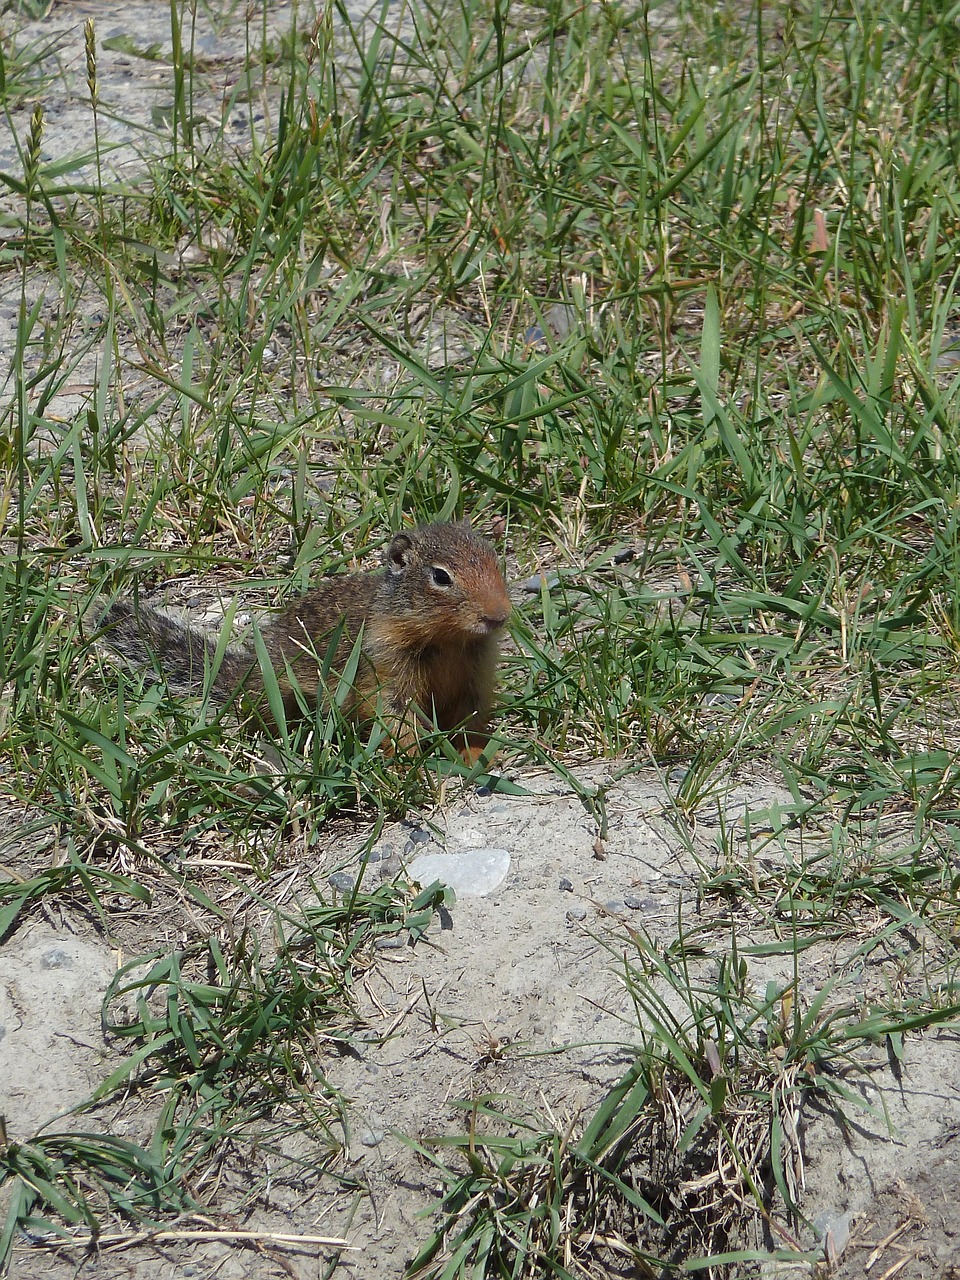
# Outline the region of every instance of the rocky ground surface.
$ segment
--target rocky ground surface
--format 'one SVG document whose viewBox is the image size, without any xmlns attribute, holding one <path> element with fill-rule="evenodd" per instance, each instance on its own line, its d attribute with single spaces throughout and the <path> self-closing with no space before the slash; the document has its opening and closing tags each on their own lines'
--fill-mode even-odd
<svg viewBox="0 0 960 1280">
<path fill-rule="evenodd" d="M 660 778 L 640 774 L 609 787 L 607 839 L 598 845 L 597 826 L 578 798 L 551 778 L 524 778 L 530 797 L 466 794 L 431 815 L 388 828 L 366 859 L 362 831 L 350 847 L 341 830 L 325 855 L 278 874 L 272 892 L 290 908 L 325 879 L 331 894 L 347 889 L 361 870 L 368 884 L 401 869 L 459 882 L 461 893 L 418 946 L 384 951 L 357 991 L 361 1019 L 350 1054 L 330 1054 L 328 1080 L 350 1100 L 341 1171 L 365 1191 L 360 1195 L 279 1185 L 241 1226 L 250 1231 L 345 1237 L 352 1247 L 340 1260 L 345 1275 L 397 1275 L 422 1239 L 438 1185 L 429 1165 L 409 1144 L 464 1125 L 454 1101 L 480 1094 L 504 1095 L 563 1124 L 584 1117 L 629 1064 L 638 1033 L 636 1007 L 624 979 L 623 956 L 635 954 L 634 933 L 665 945 L 681 932 L 706 931 L 713 941 L 698 965 L 707 978 L 732 937 L 730 913 L 720 900 L 702 901 L 696 891 L 704 866 L 717 865 L 721 819 L 728 836 L 790 797 L 770 779 L 741 782 L 697 814 L 696 840 L 681 843 L 664 815 L 670 806 Z M 845 1122 L 829 1109 L 806 1108 L 799 1120 L 804 1215 L 837 1238 L 840 1276 L 859 1276 L 874 1253 L 873 1273 L 948 1278 L 957 1262 L 960 1117 L 956 1035 L 948 1031 L 906 1041 L 900 1062 L 881 1052 L 849 1081 L 864 1105 L 847 1107 Z M 107 945 L 97 924 L 68 911 L 62 918 L 33 917 L 1 949 L 0 1076 L 9 1137 L 25 1137 L 85 1098 L 119 1059 L 101 1031 L 100 1006 L 110 976 L 134 951 L 138 931 L 144 951 L 180 928 L 174 910 L 157 919 L 155 907 L 127 920 L 127 954 Z M 81 1254 L 18 1249 L 13 1275 L 24 1277 L 187 1275 L 320 1277 L 329 1250 L 172 1239 L 161 1245 L 106 1249 L 85 1264 Z M 809 1005 L 838 970 L 835 948 L 827 943 L 805 949 L 798 960 L 798 999 Z M 771 981 L 786 987 L 795 975 L 792 955 L 750 955 L 748 981 L 761 993 Z M 133 1107 L 109 1118 L 112 1131 L 143 1141 L 153 1117 Z M 878 975 L 848 970 L 828 1009 L 869 991 Z M 735 927 L 739 946 L 771 940 L 770 931 L 747 916 Z M 584 783 L 608 780 L 610 769 L 581 772 Z M 799 1242 L 816 1248 L 816 1232 L 802 1227 Z"/>
</svg>

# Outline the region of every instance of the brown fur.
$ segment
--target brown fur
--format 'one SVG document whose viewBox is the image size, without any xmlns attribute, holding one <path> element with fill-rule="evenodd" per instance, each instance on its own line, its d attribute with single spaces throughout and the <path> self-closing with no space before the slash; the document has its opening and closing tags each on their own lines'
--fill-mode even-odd
<svg viewBox="0 0 960 1280">
<path fill-rule="evenodd" d="M 321 671 L 330 656 L 327 685 L 334 688 L 359 636 L 362 656 L 343 710 L 361 723 L 370 721 L 379 707 L 404 746 L 416 741 L 419 727 L 434 725 L 454 737 L 465 758 L 473 762 L 488 742 L 488 722 L 493 703 L 499 633 L 512 608 L 492 547 L 465 522 L 426 525 L 395 536 L 386 551 L 381 572 L 331 578 L 298 598 L 263 627 L 261 633 L 290 717 L 299 714 L 297 690 L 310 707 L 327 695 Z M 213 640 L 148 608 L 120 599 L 100 619 L 106 643 L 138 666 L 157 660 L 172 691 L 182 696 L 201 692 L 216 649 Z M 227 649 L 210 689 L 212 700 L 225 703 L 243 690 L 256 696 L 264 691 L 263 679 L 253 648 Z"/>
</svg>

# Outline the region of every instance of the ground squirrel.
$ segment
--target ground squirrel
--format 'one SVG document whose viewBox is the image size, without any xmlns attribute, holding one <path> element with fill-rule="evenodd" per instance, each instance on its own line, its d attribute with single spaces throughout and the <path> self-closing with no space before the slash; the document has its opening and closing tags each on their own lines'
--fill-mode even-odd
<svg viewBox="0 0 960 1280">
<path fill-rule="evenodd" d="M 492 547 L 465 522 L 431 524 L 397 534 L 388 545 L 380 572 L 334 577 L 300 596 L 262 627 L 262 637 L 290 716 L 301 714 L 296 689 L 311 707 L 324 695 L 320 670 L 327 662 L 334 686 L 360 635 L 361 656 L 343 711 L 361 723 L 371 720 L 378 706 L 404 747 L 414 745 L 419 724 L 448 732 L 467 761 L 473 764 L 487 744 L 500 630 L 511 613 L 511 602 Z M 158 663 L 172 692 L 181 696 L 199 693 L 217 648 L 213 640 L 145 606 L 118 599 L 99 619 L 104 641 L 136 666 Z M 226 650 L 209 693 L 215 702 L 225 703 L 240 692 L 263 693 L 263 678 L 252 646 Z"/>
</svg>

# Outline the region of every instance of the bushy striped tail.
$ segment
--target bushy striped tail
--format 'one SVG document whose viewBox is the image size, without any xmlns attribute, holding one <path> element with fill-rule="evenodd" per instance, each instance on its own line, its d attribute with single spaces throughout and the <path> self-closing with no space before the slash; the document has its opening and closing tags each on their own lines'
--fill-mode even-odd
<svg viewBox="0 0 960 1280">
<path fill-rule="evenodd" d="M 100 617 L 99 624 L 104 642 L 134 666 L 140 668 L 159 668 L 171 692 L 178 697 L 197 696 L 203 693 L 208 674 L 214 664 L 217 646 L 212 639 L 146 606 L 122 599 L 114 602 Z M 249 688 L 259 686 L 260 676 L 255 657 L 242 651 L 226 649 L 209 691 L 211 699 L 218 703 L 226 702 L 243 686 Z"/>
</svg>

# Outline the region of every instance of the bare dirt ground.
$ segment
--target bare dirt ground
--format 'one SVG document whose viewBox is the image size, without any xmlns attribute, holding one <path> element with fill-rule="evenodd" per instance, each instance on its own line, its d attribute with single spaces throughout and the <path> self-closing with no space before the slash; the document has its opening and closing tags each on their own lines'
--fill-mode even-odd
<svg viewBox="0 0 960 1280">
<path fill-rule="evenodd" d="M 665 945 L 678 930 L 707 929 L 719 953 L 731 923 L 724 903 L 697 899 L 702 866 L 715 862 L 719 815 L 732 827 L 789 798 L 775 783 L 757 778 L 741 783 L 700 813 L 694 855 L 680 845 L 664 817 L 669 801 L 657 777 L 638 775 L 609 789 L 610 830 L 599 857 L 596 825 L 577 798 L 546 777 L 524 779 L 535 798 L 462 795 L 421 823 L 395 824 L 378 842 L 385 873 L 424 854 L 491 847 L 506 850 L 511 862 L 503 882 L 481 897 L 462 895 L 417 947 L 388 952 L 367 972 L 358 995 L 361 1018 L 350 1054 L 330 1053 L 327 1078 L 349 1101 L 338 1175 L 355 1187 L 280 1182 L 238 1227 L 252 1231 L 345 1237 L 352 1247 L 339 1255 L 343 1275 L 398 1275 L 425 1235 L 424 1221 L 438 1189 L 429 1164 L 406 1142 L 464 1129 L 456 1099 L 501 1094 L 563 1125 L 588 1113 L 628 1065 L 638 1020 L 617 959 L 631 948 L 631 930 Z M 847 1109 L 847 1121 L 811 1108 L 800 1123 L 804 1213 L 810 1223 L 845 1219 L 851 1230 L 838 1275 L 859 1276 L 875 1252 L 874 1273 L 947 1278 L 958 1261 L 956 1144 L 960 1135 L 956 1036 L 946 1033 L 906 1041 L 902 1062 L 892 1064 L 879 1049 L 868 1074 L 854 1077 L 865 1109 Z M 136 946 L 179 945 L 194 931 L 187 909 L 159 903 L 126 919 L 127 956 L 106 944 L 96 923 L 67 909 L 60 919 L 32 918 L 11 935 L 0 953 L 4 995 L 0 1066 L 9 1137 L 21 1139 L 86 1097 L 119 1059 L 100 1030 L 100 1004 L 111 974 Z M 321 1276 L 330 1250 L 288 1248 L 262 1240 L 253 1247 L 171 1240 L 161 1246 L 107 1247 L 85 1262 L 82 1252 L 18 1248 L 13 1273 L 21 1277 L 100 1276 Z M 814 946 L 801 954 L 798 999 L 812 1003 L 827 980 L 846 968 L 842 1000 L 869 990 L 879 975 L 845 967 L 832 947 Z M 279 873 L 272 890 L 289 904 L 324 876 L 356 867 L 339 833 L 324 859 Z M 750 957 L 749 981 L 758 988 L 791 982 L 793 959 L 779 955 Z M 134 1107 L 94 1118 L 93 1126 L 143 1141 L 152 1118 Z M 771 939 L 770 932 L 747 918 L 737 928 L 740 946 Z M 225 1170 L 224 1198 L 243 1188 L 241 1174 Z M 600 765 L 581 780 L 602 782 L 610 768 Z M 799 1242 L 815 1248 L 815 1233 L 802 1227 Z M 705 975 L 716 962 L 703 957 Z"/>
</svg>

